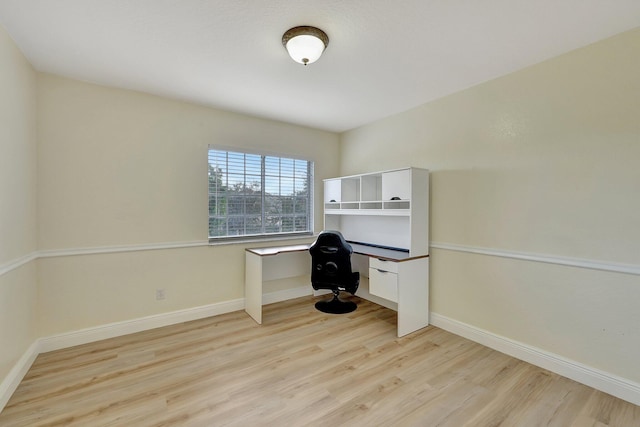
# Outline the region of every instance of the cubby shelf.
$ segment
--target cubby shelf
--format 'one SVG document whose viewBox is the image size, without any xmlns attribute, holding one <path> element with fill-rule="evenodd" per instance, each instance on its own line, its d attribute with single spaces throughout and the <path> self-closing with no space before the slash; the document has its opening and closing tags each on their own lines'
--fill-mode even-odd
<svg viewBox="0 0 640 427">
<path fill-rule="evenodd" d="M 394 214 L 402 215 L 409 214 L 410 208 L 411 206 L 410 201 L 367 201 L 365 202 L 359 202 L 325 203 L 325 212 L 333 214 L 339 214 L 342 212 L 346 214 L 359 210 L 368 212 L 373 215 L 379 214 L 384 215 Z"/>
<path fill-rule="evenodd" d="M 389 209 L 382 210 L 362 209 L 337 209 L 335 210 L 326 210 L 324 215 L 349 215 L 372 216 L 402 216 L 409 217 L 411 212 L 407 210 Z"/>
</svg>

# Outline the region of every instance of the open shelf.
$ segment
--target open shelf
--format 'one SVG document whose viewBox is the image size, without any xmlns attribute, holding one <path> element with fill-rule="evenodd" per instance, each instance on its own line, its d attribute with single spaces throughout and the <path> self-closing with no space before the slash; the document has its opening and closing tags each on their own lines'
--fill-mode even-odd
<svg viewBox="0 0 640 427">
<path fill-rule="evenodd" d="M 335 209 L 337 210 L 326 211 L 324 215 L 349 215 L 372 216 L 393 216 L 406 217 L 410 216 L 410 211 L 401 209 L 382 209 L 378 210 L 368 209 Z"/>
</svg>

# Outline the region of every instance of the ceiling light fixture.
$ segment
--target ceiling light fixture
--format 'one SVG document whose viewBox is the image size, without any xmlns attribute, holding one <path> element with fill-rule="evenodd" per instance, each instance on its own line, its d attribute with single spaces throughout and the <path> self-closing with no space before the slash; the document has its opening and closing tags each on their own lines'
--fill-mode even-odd
<svg viewBox="0 0 640 427">
<path fill-rule="evenodd" d="M 282 43 L 293 60 L 305 66 L 318 60 L 323 52 L 326 48 L 329 42 L 329 38 L 325 32 L 315 27 L 309 26 L 300 26 L 289 29 L 285 32 L 282 38 Z"/>
</svg>

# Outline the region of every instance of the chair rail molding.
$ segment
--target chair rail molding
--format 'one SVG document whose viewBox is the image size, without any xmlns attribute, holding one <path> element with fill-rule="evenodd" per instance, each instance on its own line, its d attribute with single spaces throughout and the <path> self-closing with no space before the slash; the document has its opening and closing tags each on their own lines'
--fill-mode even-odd
<svg viewBox="0 0 640 427">
<path fill-rule="evenodd" d="M 245 305 L 244 298 L 214 304 L 150 316 L 36 339 L 4 379 L 0 383 L 0 411 L 2 410 L 35 359 L 40 353 L 180 322 L 187 321 L 243 309 Z M 511 355 L 631 402 L 640 406 L 640 384 L 633 382 L 562 357 L 491 333 L 432 312 L 430 322 L 436 326 L 479 343 Z M 437 242 L 431 242 L 430 248 L 492 256 L 634 275 L 640 275 L 640 265 L 618 263 L 505 250 Z M 126 252 L 201 247 L 210 245 L 207 241 L 177 242 L 35 251 L 0 265 L 0 276 L 8 273 L 40 258 L 45 258 Z M 265 301 L 276 302 L 311 294 L 310 286 L 262 295 Z"/>
<path fill-rule="evenodd" d="M 640 275 L 640 265 L 568 257 L 482 247 L 454 244 L 442 242 L 430 242 L 430 248 L 483 255 L 554 264 L 567 266 L 636 275 Z M 100 254 L 143 251 L 188 248 L 209 246 L 208 241 L 193 241 L 191 242 L 171 242 L 131 245 L 59 249 L 51 249 L 35 251 L 0 265 L 0 276 L 5 274 L 39 258 L 48 258 L 70 256 Z"/>
<path fill-rule="evenodd" d="M 208 241 L 194 241 L 190 242 L 169 242 L 142 244 L 95 247 L 44 250 L 38 251 L 38 258 L 44 258 L 70 256 L 100 254 L 142 251 L 176 249 L 209 246 Z"/>
<path fill-rule="evenodd" d="M 492 256 L 559 265 L 627 274 L 640 275 L 640 265 L 628 264 L 586 259 L 566 257 L 542 254 L 481 247 L 454 244 L 439 242 L 430 242 L 430 248 L 452 251 Z"/>
<path fill-rule="evenodd" d="M 72 256 L 129 252 L 188 248 L 205 246 L 209 246 L 208 241 L 196 241 L 194 242 L 171 242 L 131 245 L 94 247 L 59 249 L 51 249 L 35 251 L 21 257 L 9 261 L 0 265 L 0 276 L 8 273 L 32 261 L 42 258 L 48 258 Z"/>
<path fill-rule="evenodd" d="M 0 264 L 0 277 L 28 263 L 37 259 L 38 257 L 38 253 L 39 252 L 35 251 L 28 254 L 18 258 L 9 261 L 3 264 Z"/>
</svg>

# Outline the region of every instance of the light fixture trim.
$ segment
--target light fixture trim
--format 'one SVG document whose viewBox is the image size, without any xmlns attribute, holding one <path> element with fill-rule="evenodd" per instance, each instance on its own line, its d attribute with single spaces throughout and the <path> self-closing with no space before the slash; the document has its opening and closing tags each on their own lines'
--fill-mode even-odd
<svg viewBox="0 0 640 427">
<path fill-rule="evenodd" d="M 293 60 L 299 63 L 306 65 L 315 62 L 322 54 L 328 45 L 329 39 L 326 33 L 317 27 L 309 26 L 298 26 L 290 29 L 285 32 L 282 38 L 282 43 L 285 48 Z M 321 42 L 322 45 L 319 49 L 315 48 L 315 51 L 307 52 L 302 53 L 296 49 L 295 43 L 290 44 L 289 42 L 295 38 L 300 36 L 313 37 Z"/>
</svg>

